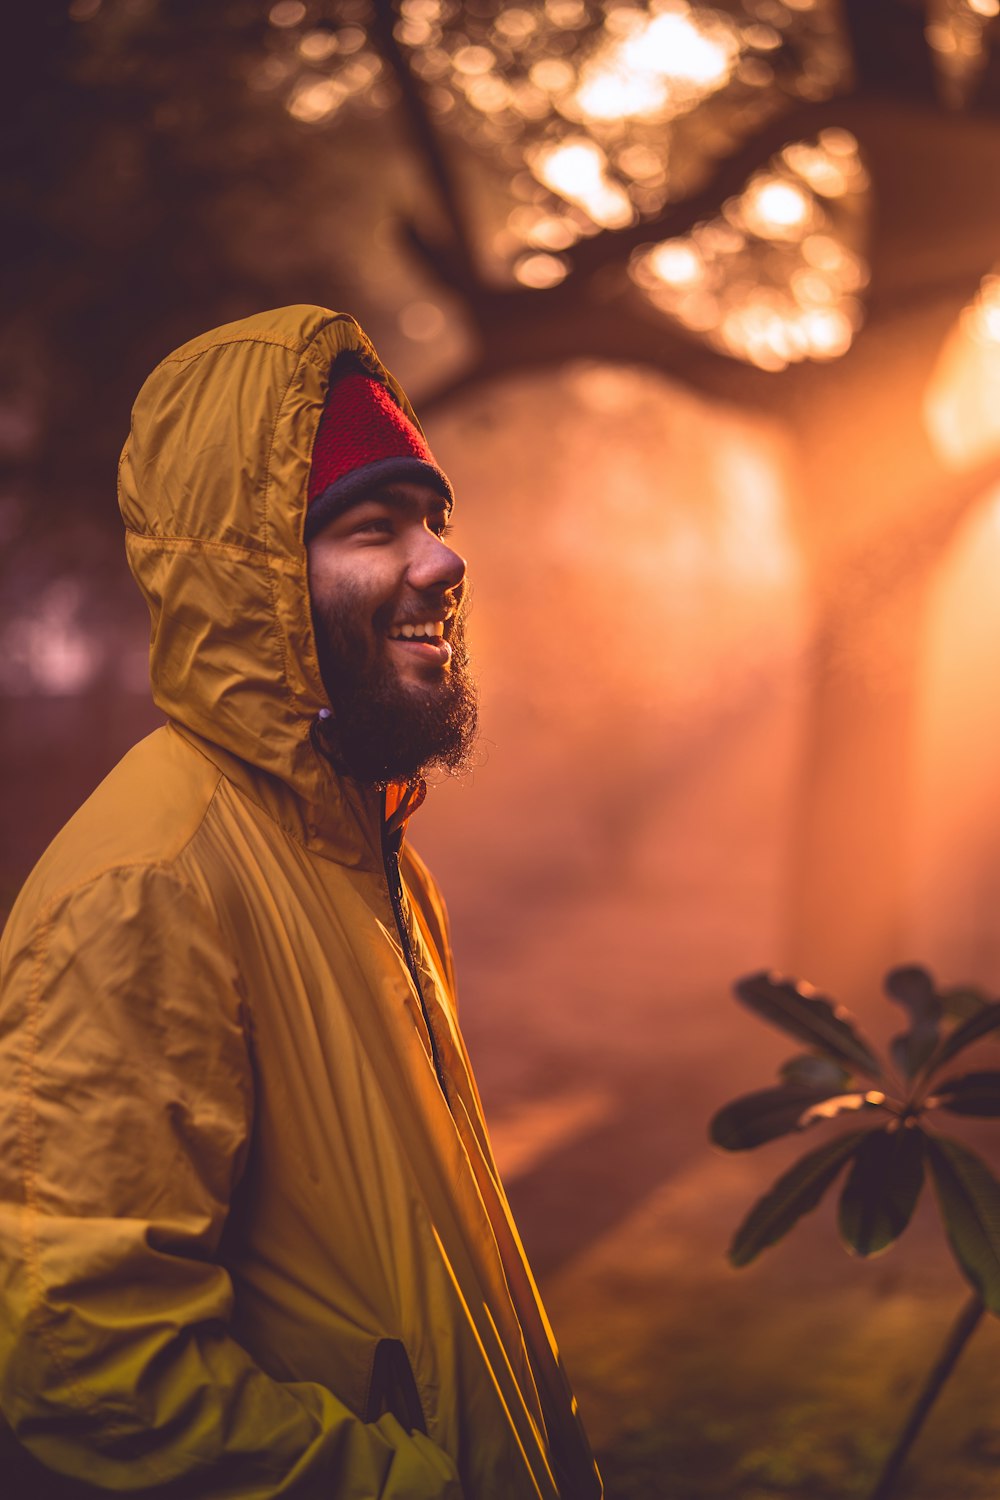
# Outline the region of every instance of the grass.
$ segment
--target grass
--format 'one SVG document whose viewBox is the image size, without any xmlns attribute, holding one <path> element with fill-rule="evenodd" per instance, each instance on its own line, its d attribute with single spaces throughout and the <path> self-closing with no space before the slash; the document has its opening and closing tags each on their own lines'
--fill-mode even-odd
<svg viewBox="0 0 1000 1500">
<path fill-rule="evenodd" d="M 623 1261 L 627 1235 L 571 1269 L 553 1291 L 551 1310 L 605 1480 L 608 1500 L 864 1500 L 968 1291 L 931 1230 L 872 1265 L 850 1260 L 830 1240 L 829 1226 L 815 1221 L 748 1271 L 735 1273 L 717 1256 L 692 1254 L 657 1268 L 652 1244 L 639 1245 L 631 1262 Z M 898 1488 L 898 1500 L 996 1500 L 1000 1492 L 1000 1406 L 996 1386 L 1000 1324 L 987 1316 L 973 1337 L 918 1441 Z"/>
</svg>

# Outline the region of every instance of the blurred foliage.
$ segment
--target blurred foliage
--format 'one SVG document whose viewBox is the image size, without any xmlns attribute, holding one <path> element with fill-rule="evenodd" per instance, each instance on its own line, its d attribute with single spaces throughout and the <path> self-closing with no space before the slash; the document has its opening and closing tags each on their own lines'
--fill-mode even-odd
<svg viewBox="0 0 1000 1500">
<path fill-rule="evenodd" d="M 612 327 L 597 316 L 609 286 L 590 273 L 610 266 L 623 275 L 636 245 L 706 222 L 800 126 L 793 114 L 846 89 L 885 86 L 884 47 L 895 49 L 895 91 L 931 102 L 919 15 L 905 2 L 733 0 L 684 12 L 704 35 L 738 38 L 739 59 L 716 87 L 679 79 L 663 106 L 620 119 L 580 102 L 643 8 L 597 6 L 596 0 L 527 0 L 518 8 L 483 0 L 336 0 L 278 0 L 19 0 L 5 19 L 6 51 L 15 61 L 5 90 L 0 202 L 7 271 L 0 297 L 0 547 L 43 540 L 51 560 L 97 565 L 108 544 L 77 523 L 90 513 L 106 538 L 117 532 L 109 491 L 125 413 L 141 380 L 162 353 L 201 329 L 282 301 L 343 301 L 367 319 L 380 317 L 378 290 L 357 266 L 369 257 L 373 197 L 404 225 L 423 269 L 463 298 L 481 343 L 515 337 L 514 358 L 526 358 L 546 307 L 576 330 L 583 304 L 595 313 L 597 343 L 613 353 Z M 530 190 L 511 215 L 507 201 L 527 142 L 554 141 L 587 127 L 638 215 L 653 213 L 655 222 L 602 226 L 522 171 Z M 664 329 L 672 304 L 627 327 L 618 313 L 619 351 L 684 368 Z M 498 243 L 513 234 L 509 251 L 527 247 L 529 286 L 498 297 L 484 273 L 497 266 Z M 572 279 L 572 289 L 529 280 L 538 271 Z M 747 140 L 765 125 L 772 131 L 755 146 Z M 787 133 L 773 123 L 791 109 Z"/>
<path fill-rule="evenodd" d="M 393 358 L 402 344 L 429 384 L 428 401 L 502 372 L 574 357 L 623 359 L 652 366 L 726 400 L 780 402 L 771 374 L 795 359 L 840 357 L 862 324 L 869 197 L 880 201 L 837 110 L 844 101 L 890 94 L 933 114 L 940 106 L 919 7 L 902 0 L 719 0 L 713 5 L 672 0 L 522 0 L 212 0 L 18 0 L 4 20 L 9 69 L 0 155 L 0 212 L 7 268 L 0 295 L 0 619 L 25 630 L 106 633 L 131 590 L 122 568 L 113 478 L 131 401 L 153 363 L 193 333 L 268 306 L 309 300 L 354 311 Z M 684 24 L 686 64 L 659 42 L 659 73 L 645 66 L 654 26 Z M 975 108 L 991 108 L 996 49 L 983 21 Z M 630 85 L 660 102 L 609 108 L 627 56 Z M 704 74 L 705 48 L 727 58 L 719 77 Z M 64 589 L 83 580 L 78 605 L 68 607 Z M 971 0 L 946 0 L 957 15 Z"/>
<path fill-rule="evenodd" d="M 5 332 L 0 378 L 4 440 L 0 528 L 29 542 L 43 536 L 50 553 L 78 560 L 81 544 L 94 551 L 90 527 L 73 524 L 91 516 L 118 532 L 111 488 L 125 420 L 137 387 L 157 359 L 192 332 L 287 296 L 295 278 L 235 255 L 229 208 L 235 187 L 251 175 L 258 194 L 271 194 L 276 215 L 287 204 L 299 158 L 287 139 L 294 125 L 245 86 L 245 57 L 261 47 L 267 15 L 255 4 L 171 0 L 170 5 L 117 5 L 94 47 L 88 26 L 73 20 L 66 5 L 43 0 L 14 11 L 16 35 L 5 110 L 2 212 L 7 265 L 1 312 Z"/>
</svg>

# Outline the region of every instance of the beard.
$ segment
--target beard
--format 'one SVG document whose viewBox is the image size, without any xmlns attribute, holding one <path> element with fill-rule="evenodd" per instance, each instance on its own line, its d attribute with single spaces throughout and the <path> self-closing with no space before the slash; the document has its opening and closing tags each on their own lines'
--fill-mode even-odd
<svg viewBox="0 0 1000 1500">
<path fill-rule="evenodd" d="M 374 645 L 361 601 L 344 593 L 324 610 L 313 607 L 313 624 L 321 673 L 331 706 L 331 715 L 316 724 L 314 738 L 318 749 L 338 771 L 366 784 L 380 786 L 389 782 L 411 780 L 434 766 L 456 773 L 469 769 L 478 723 L 478 694 L 470 671 L 464 626 L 464 609 L 460 606 L 450 628 L 451 660 L 436 682 L 406 683 L 394 669 L 376 613 Z M 427 609 L 430 614 L 440 608 L 440 595 Z"/>
</svg>

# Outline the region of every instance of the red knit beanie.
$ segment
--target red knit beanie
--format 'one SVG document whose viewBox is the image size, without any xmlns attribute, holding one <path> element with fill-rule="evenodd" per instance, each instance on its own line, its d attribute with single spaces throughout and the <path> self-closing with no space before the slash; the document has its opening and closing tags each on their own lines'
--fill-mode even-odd
<svg viewBox="0 0 1000 1500">
<path fill-rule="evenodd" d="M 338 361 L 331 374 L 331 384 L 314 444 L 308 490 L 305 538 L 307 542 L 347 505 L 361 498 L 366 492 L 395 481 L 411 481 L 429 485 L 453 503 L 452 486 L 435 461 L 423 437 L 394 400 L 390 390 L 349 357 Z"/>
</svg>

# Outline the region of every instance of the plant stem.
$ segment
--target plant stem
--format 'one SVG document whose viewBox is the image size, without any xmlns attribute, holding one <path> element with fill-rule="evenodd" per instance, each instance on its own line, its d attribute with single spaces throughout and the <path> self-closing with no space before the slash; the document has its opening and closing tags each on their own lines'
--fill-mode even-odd
<svg viewBox="0 0 1000 1500">
<path fill-rule="evenodd" d="M 965 1345 L 977 1326 L 984 1312 L 984 1304 L 978 1294 L 973 1294 L 963 1307 L 951 1330 L 947 1340 L 916 1401 L 893 1449 L 889 1455 L 869 1500 L 888 1500 L 907 1456 L 931 1408 L 958 1359 Z"/>
</svg>

